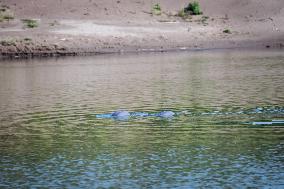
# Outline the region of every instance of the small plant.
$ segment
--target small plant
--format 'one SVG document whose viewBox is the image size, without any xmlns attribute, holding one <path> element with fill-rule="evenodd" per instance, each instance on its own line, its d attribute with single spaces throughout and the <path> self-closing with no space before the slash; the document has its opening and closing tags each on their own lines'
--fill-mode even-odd
<svg viewBox="0 0 284 189">
<path fill-rule="evenodd" d="M 210 18 L 207 16 L 202 16 L 201 21 L 203 25 L 208 25 L 207 20 Z"/>
<path fill-rule="evenodd" d="M 32 39 L 27 37 L 19 41 L 20 42 L 26 45 L 30 45 L 33 44 Z"/>
<path fill-rule="evenodd" d="M 223 33 L 230 34 L 231 34 L 231 31 L 229 29 L 225 29 L 224 31 L 223 29 Z"/>
<path fill-rule="evenodd" d="M 25 27 L 32 28 L 38 27 L 38 22 L 36 20 L 28 19 L 23 19 L 22 22 L 27 26 Z"/>
<path fill-rule="evenodd" d="M 192 2 L 194 3 L 189 3 L 188 6 L 187 6 L 178 12 L 177 16 L 184 18 L 182 19 L 187 19 L 191 17 L 191 15 L 201 15 L 202 13 L 200 9 L 200 6 L 198 2 L 196 1 Z"/>
<path fill-rule="evenodd" d="M 1 42 L 0 40 L 0 45 L 5 46 L 15 46 L 16 44 L 14 40 L 2 40 Z"/>
<path fill-rule="evenodd" d="M 24 41 L 32 41 L 32 39 L 30 38 L 24 38 Z"/>
<path fill-rule="evenodd" d="M 9 10 L 9 6 L 5 5 L 1 5 L 0 8 L 0 12 L 4 12 L 8 10 Z"/>
<path fill-rule="evenodd" d="M 202 16 L 202 20 L 203 20 L 207 21 L 205 20 L 209 19 L 209 16 Z"/>
<path fill-rule="evenodd" d="M 186 15 L 184 9 L 183 9 L 179 11 L 177 15 L 178 16 L 184 18 Z"/>
<path fill-rule="evenodd" d="M 181 10 L 180 10 L 176 16 L 178 16 L 182 18 L 187 21 L 190 21 L 191 23 L 192 15 L 189 14 L 184 11 L 184 9 L 183 9 Z"/>
<path fill-rule="evenodd" d="M 152 9 L 152 14 L 157 15 L 161 15 L 162 11 L 161 13 L 161 6 L 159 4 L 155 4 Z"/>
<path fill-rule="evenodd" d="M 49 23 L 49 26 L 54 26 L 59 25 L 59 22 L 56 20 L 52 21 L 54 22 Z"/>
<path fill-rule="evenodd" d="M 7 21 L 14 19 L 14 14 L 10 11 L 8 6 L 6 6 L 2 5 L 0 8 L 0 22 Z"/>
<path fill-rule="evenodd" d="M 12 15 L 4 15 L 3 18 L 5 20 L 10 20 L 14 19 L 14 16 Z"/>
<path fill-rule="evenodd" d="M 185 12 L 190 14 L 193 15 L 198 15 L 202 14 L 201 9 L 200 11 L 200 6 L 198 1 L 194 1 L 193 3 L 189 3 L 187 7 L 184 8 L 184 10 Z"/>
</svg>

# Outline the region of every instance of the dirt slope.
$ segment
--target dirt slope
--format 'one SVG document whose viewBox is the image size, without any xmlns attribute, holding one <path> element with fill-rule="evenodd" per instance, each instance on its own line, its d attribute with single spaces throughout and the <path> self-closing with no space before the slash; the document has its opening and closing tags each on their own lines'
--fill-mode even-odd
<svg viewBox="0 0 284 189">
<path fill-rule="evenodd" d="M 74 54 L 88 52 L 94 53 L 124 51 L 136 51 L 178 49 L 215 48 L 246 47 L 283 47 L 284 37 L 284 0 L 278 0 L 199 0 L 203 14 L 184 20 L 176 14 L 190 2 L 186 0 L 82 0 L 0 0 L 1 6 L 13 13 L 14 19 L 0 21 L 0 47 L 2 55 L 35 55 L 46 55 L 70 53 Z M 28 28 L 21 19 L 35 19 L 38 26 L 34 28 Z M 158 3 L 162 7 L 161 15 L 152 15 L 152 6 Z M 227 29 L 231 32 L 223 33 Z"/>
</svg>

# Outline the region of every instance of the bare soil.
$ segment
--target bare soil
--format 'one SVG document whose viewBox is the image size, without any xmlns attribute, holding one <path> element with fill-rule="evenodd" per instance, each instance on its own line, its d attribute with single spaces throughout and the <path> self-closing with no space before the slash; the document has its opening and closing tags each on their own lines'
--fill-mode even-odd
<svg viewBox="0 0 284 189">
<path fill-rule="evenodd" d="M 0 23 L 0 55 L 13 57 L 32 56 L 42 56 L 73 55 L 91 53 L 133 52 L 146 51 L 157 51 L 226 48 L 284 48 L 284 0 L 213 0 L 199 0 L 203 14 L 191 16 L 186 19 L 177 16 L 178 12 L 184 8 L 189 2 L 188 0 L 134 0 L 40 0 L 0 0 L 0 7 L 4 8 L 0 16 L 8 12 L 13 15 L 14 19 L 3 19 Z M 152 6 L 157 3 L 161 6 L 161 15 L 152 14 Z M 32 28 L 28 27 L 22 19 L 36 20 L 37 26 Z"/>
</svg>

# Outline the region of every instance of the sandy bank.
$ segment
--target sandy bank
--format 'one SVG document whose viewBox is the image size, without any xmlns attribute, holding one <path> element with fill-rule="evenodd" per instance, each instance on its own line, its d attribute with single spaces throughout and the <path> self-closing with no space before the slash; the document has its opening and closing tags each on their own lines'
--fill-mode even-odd
<svg viewBox="0 0 284 189">
<path fill-rule="evenodd" d="M 13 0 L 0 0 L 0 6 L 15 17 L 11 19 L 5 19 L 0 22 L 0 56 L 38 56 L 71 55 L 90 53 L 102 53 L 136 51 L 164 51 L 176 49 L 184 50 L 189 49 L 230 48 L 242 47 L 253 48 L 283 48 L 284 44 L 284 0 L 269 1 L 265 0 L 217 0 L 213 1 L 207 0 L 199 0 L 203 15 L 193 16 L 186 20 L 176 15 L 178 11 L 187 5 L 189 1 L 163 0 L 154 1 L 150 0 L 139 0 L 135 1 L 127 0 L 84 0 L 80 1 L 74 0 L 25 0 L 21 1 Z M 162 7 L 161 15 L 151 15 L 152 6 L 157 3 Z M 36 20 L 37 27 L 32 28 L 27 26 L 21 19 L 29 19 Z M 223 31 L 230 30 L 229 34 Z"/>
</svg>

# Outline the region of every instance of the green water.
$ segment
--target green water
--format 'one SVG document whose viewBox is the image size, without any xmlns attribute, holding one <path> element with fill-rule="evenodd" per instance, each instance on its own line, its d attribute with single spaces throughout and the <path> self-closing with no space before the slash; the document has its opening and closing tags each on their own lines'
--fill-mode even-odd
<svg viewBox="0 0 284 189">
<path fill-rule="evenodd" d="M 0 60 L 0 188 L 248 188 L 284 188 L 284 125 L 281 121 L 284 117 L 284 53 L 280 51 L 206 51 L 159 54 L 115 55 L 89 57 L 76 57 L 26 60 Z M 120 109 L 135 112 L 145 112 L 154 113 L 166 110 L 174 111 L 179 114 L 170 120 L 156 117 L 132 117 L 127 120 L 99 119 L 96 115 L 115 111 Z M 272 120 L 281 122 L 277 124 L 253 124 L 263 122 L 272 122 Z"/>
</svg>

